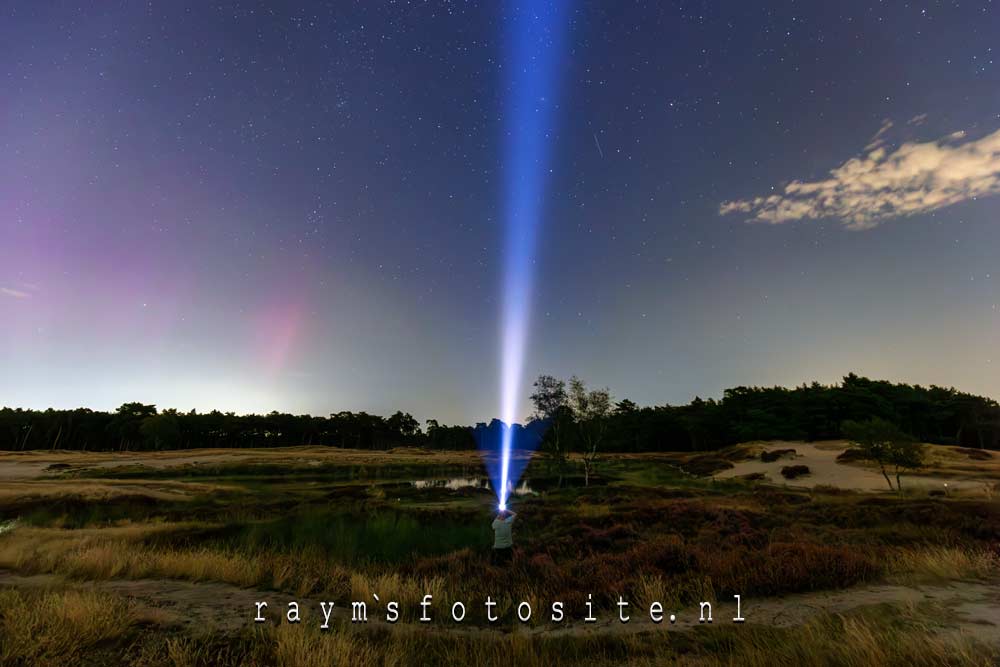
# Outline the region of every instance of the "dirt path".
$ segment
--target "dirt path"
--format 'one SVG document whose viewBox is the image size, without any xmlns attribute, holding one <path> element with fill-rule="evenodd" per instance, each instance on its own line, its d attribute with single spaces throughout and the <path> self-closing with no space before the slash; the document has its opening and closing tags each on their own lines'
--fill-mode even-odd
<svg viewBox="0 0 1000 667">
<path fill-rule="evenodd" d="M 43 590 L 60 590 L 68 588 L 106 592 L 126 597 L 134 601 L 137 618 L 162 625 L 185 628 L 195 632 L 208 631 L 232 632 L 252 624 L 257 601 L 266 601 L 270 604 L 264 616 L 276 623 L 292 600 L 299 601 L 302 623 L 323 623 L 319 599 L 295 597 L 282 593 L 241 588 L 222 583 L 151 579 L 84 582 L 68 581 L 56 575 L 21 575 L 8 571 L 0 571 L 0 587 Z M 1000 582 L 963 582 L 913 587 L 887 585 L 859 587 L 839 591 L 808 593 L 776 598 L 742 600 L 741 611 L 747 626 L 791 627 L 800 625 L 823 613 L 842 613 L 887 604 L 937 603 L 946 609 L 939 623 L 991 643 L 1000 644 Z M 599 613 L 597 622 L 589 623 L 569 617 L 561 624 L 547 622 L 549 608 L 534 610 L 534 614 L 544 615 L 546 622 L 525 631 L 532 633 L 585 635 L 607 633 L 662 631 L 686 631 L 700 625 L 698 607 L 674 611 L 677 621 L 669 623 L 670 610 L 665 610 L 663 623 L 657 625 L 650 621 L 647 610 L 633 604 L 625 611 L 631 618 L 629 623 L 621 624 L 615 611 Z M 430 607 L 432 623 L 401 622 L 395 626 L 374 619 L 368 625 L 387 627 L 419 627 L 431 631 L 453 632 L 461 628 L 451 620 L 445 607 L 438 602 Z M 730 624 L 736 612 L 735 600 L 717 602 L 712 611 L 715 626 Z M 349 600 L 344 596 L 332 599 L 336 603 L 331 620 L 345 622 L 350 620 Z M 469 625 L 461 630 L 472 633 L 490 631 Z M 483 603 L 469 600 L 466 605 Z"/>
</svg>

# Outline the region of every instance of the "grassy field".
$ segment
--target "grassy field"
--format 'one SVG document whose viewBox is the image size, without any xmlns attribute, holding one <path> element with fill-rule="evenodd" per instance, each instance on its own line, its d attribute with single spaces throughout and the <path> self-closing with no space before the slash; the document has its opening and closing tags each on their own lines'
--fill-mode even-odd
<svg viewBox="0 0 1000 667">
<path fill-rule="evenodd" d="M 503 569 L 489 564 L 493 493 L 484 487 L 482 459 L 474 452 L 433 453 L 415 449 L 371 452 L 317 448 L 270 450 L 204 450 L 149 454 L 92 454 L 73 452 L 0 453 L 0 665 L 128 664 L 133 665 L 286 665 L 393 664 L 990 665 L 1000 656 L 1000 539 L 997 459 L 981 460 L 953 448 L 932 448 L 933 468 L 901 495 L 850 486 L 861 466 L 843 463 L 843 486 L 827 483 L 839 468 L 826 466 L 823 485 L 708 475 L 753 461 L 775 444 L 757 443 L 707 455 L 627 455 L 603 459 L 589 487 L 571 473 L 560 482 L 542 459 L 531 461 L 523 494 L 516 496 L 515 558 Z M 653 601 L 677 616 L 677 623 L 651 624 L 646 610 Z M 371 623 L 350 623 L 350 601 L 368 600 Z M 302 623 L 289 624 L 280 617 L 290 599 L 302 606 Z M 320 630 L 319 601 L 337 602 L 329 629 Z M 712 625 L 697 623 L 700 601 L 712 602 L 718 618 Z M 423 594 L 434 594 L 432 624 L 418 622 Z M 268 622 L 254 625 L 254 600 L 269 600 Z M 385 623 L 385 600 L 400 602 L 401 622 Z M 514 608 L 523 600 L 535 611 L 529 623 L 517 622 Z M 736 594 L 742 595 L 745 624 L 730 623 Z M 496 599 L 500 622 L 488 624 L 483 600 Z M 458 625 L 448 615 L 454 601 L 465 604 L 468 616 Z M 631 623 L 618 622 L 618 596 L 630 601 Z M 564 602 L 565 622 L 549 622 L 549 604 Z M 600 621 L 584 624 L 588 599 Z"/>
</svg>

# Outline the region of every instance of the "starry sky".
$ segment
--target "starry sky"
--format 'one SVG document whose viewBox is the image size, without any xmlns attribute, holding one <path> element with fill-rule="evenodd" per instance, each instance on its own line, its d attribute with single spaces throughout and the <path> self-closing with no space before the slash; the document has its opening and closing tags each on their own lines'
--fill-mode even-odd
<svg viewBox="0 0 1000 667">
<path fill-rule="evenodd" d="M 510 132 L 511 2 L 40 2 L 13 0 L 0 8 L 0 406 L 113 408 L 133 400 L 186 410 L 410 413 L 452 424 L 486 420 L 498 413 L 498 374 Z M 1000 398 L 1000 5 L 984 0 L 949 2 L 635 2 L 570 0 L 546 103 L 552 106 L 524 363 L 521 410 L 536 374 L 576 375 L 640 404 L 680 403 L 734 386 L 834 382 L 850 371 L 892 380 L 945 385 Z"/>
</svg>

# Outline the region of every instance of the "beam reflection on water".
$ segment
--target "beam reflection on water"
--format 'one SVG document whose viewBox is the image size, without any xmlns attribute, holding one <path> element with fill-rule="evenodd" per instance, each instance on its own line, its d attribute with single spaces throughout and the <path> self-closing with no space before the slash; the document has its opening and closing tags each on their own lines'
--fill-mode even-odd
<svg viewBox="0 0 1000 667">
<path fill-rule="evenodd" d="M 472 488 L 493 491 L 492 486 L 487 477 L 455 477 L 457 478 L 415 480 L 410 483 L 414 488 L 421 489 L 442 488 L 453 490 Z M 513 494 L 519 496 L 536 494 L 525 479 L 513 490 Z"/>
</svg>

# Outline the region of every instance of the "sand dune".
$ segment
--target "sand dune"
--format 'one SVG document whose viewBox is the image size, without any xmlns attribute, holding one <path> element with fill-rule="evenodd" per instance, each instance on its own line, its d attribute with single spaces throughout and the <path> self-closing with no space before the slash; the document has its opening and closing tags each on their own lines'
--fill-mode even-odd
<svg viewBox="0 0 1000 667">
<path fill-rule="evenodd" d="M 850 445 L 845 441 L 830 441 L 815 443 L 796 441 L 766 443 L 762 450 L 794 449 L 796 453 L 783 456 L 774 462 L 763 462 L 759 456 L 734 463 L 734 467 L 717 473 L 715 478 L 732 478 L 761 472 L 770 483 L 809 488 L 821 485 L 863 491 L 888 491 L 888 486 L 882 474 L 876 466 L 857 462 L 839 463 L 836 458 Z M 980 490 L 997 482 L 1000 477 L 996 457 L 989 461 L 975 461 L 971 467 L 966 458 L 955 454 L 957 448 L 930 446 L 928 467 L 919 474 L 905 474 L 901 476 L 903 488 L 926 490 L 938 489 L 949 492 L 960 490 Z M 791 465 L 805 465 L 810 468 L 810 474 L 787 481 L 781 474 L 781 469 Z M 894 475 L 889 471 L 894 483 Z"/>
</svg>

